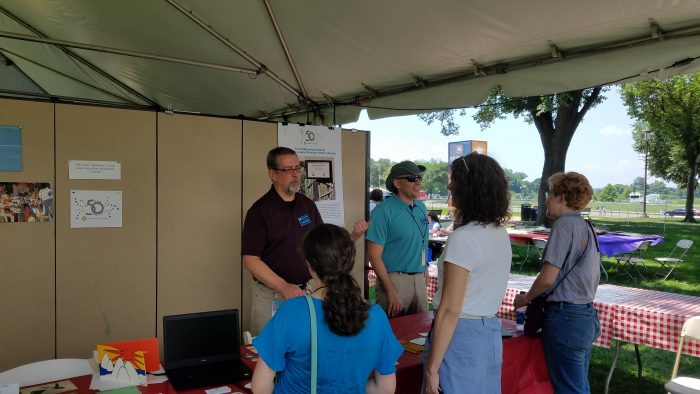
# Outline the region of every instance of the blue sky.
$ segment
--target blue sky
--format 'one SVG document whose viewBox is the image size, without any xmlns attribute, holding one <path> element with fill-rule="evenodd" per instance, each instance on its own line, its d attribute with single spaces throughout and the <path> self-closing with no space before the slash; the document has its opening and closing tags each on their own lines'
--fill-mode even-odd
<svg viewBox="0 0 700 394">
<path fill-rule="evenodd" d="M 386 158 L 396 162 L 403 160 L 427 160 L 435 158 L 447 161 L 447 142 L 469 140 L 484 140 L 488 142 L 489 155 L 495 158 L 505 168 L 526 173 L 530 181 L 540 177 L 544 158 L 539 136 L 534 126 L 511 117 L 494 123 L 491 128 L 482 132 L 471 117 L 475 110 L 469 109 L 466 116 L 459 118 L 460 135 L 446 137 L 441 134 L 439 125 L 435 124 L 428 126 L 415 115 L 374 120 L 369 120 L 364 110 L 357 122 L 343 125 L 343 127 L 371 131 L 371 150 L 370 155 L 373 159 Z M 567 155 L 566 171 L 579 171 L 588 177 L 593 187 L 600 188 L 609 183 L 631 184 L 635 177 L 642 177 L 644 170 L 644 157 L 633 151 L 631 131 L 634 121 L 629 117 L 619 95 L 619 89 L 615 86 L 605 94 L 606 100 L 588 112 L 574 136 Z M 657 179 L 649 177 L 649 183 Z"/>
</svg>

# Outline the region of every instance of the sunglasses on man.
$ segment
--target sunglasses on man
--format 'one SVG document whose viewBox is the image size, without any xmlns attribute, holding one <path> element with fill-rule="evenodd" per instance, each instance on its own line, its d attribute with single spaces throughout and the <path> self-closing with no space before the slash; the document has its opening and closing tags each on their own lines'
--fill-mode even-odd
<svg viewBox="0 0 700 394">
<path fill-rule="evenodd" d="M 412 183 L 417 181 L 422 180 L 422 175 L 410 175 L 406 176 L 398 177 L 395 179 L 402 179 L 407 180 L 407 181 Z"/>
</svg>

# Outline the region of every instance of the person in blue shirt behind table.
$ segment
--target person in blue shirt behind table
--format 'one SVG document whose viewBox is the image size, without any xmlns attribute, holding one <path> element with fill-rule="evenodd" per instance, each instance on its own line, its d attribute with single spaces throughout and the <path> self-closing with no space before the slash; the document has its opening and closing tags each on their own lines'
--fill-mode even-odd
<svg viewBox="0 0 700 394">
<path fill-rule="evenodd" d="M 386 315 L 378 305 L 371 306 L 362 298 L 359 286 L 350 274 L 355 261 L 355 246 L 346 230 L 331 224 L 322 224 L 310 231 L 303 242 L 303 254 L 310 267 L 310 271 L 318 286 L 312 293 L 318 328 L 318 358 L 317 393 L 393 393 L 395 389 L 395 363 L 403 352 L 403 348 L 393 334 Z M 296 297 L 285 302 L 253 342 L 260 356 L 253 375 L 252 388 L 254 393 L 309 393 L 311 356 L 310 321 L 307 300 L 303 297 Z"/>
</svg>

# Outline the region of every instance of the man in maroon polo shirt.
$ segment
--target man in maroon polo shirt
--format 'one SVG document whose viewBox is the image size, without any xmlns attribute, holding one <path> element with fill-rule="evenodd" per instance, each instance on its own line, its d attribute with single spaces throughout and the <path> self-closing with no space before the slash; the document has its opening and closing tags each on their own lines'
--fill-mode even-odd
<svg viewBox="0 0 700 394">
<path fill-rule="evenodd" d="M 311 276 L 306 261 L 298 249 L 307 232 L 323 222 L 315 203 L 307 197 L 299 193 L 303 168 L 295 151 L 285 147 L 276 147 L 269 152 L 267 158 L 268 174 L 272 182 L 270 190 L 252 205 L 246 215 L 242 236 L 242 254 L 244 264 L 254 277 L 250 330 L 254 336 L 260 332 L 280 303 L 287 299 L 304 295 Z M 352 237 L 354 241 L 366 231 L 367 225 L 363 219 L 355 223 Z"/>
</svg>

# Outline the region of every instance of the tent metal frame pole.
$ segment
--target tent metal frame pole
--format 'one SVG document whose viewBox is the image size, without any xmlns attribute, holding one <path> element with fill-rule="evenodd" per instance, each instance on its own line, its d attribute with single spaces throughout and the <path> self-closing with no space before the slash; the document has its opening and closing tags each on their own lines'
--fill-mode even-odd
<svg viewBox="0 0 700 394">
<path fill-rule="evenodd" d="M 267 75 L 272 79 L 297 97 L 305 99 L 307 98 L 301 93 L 259 61 L 242 49 L 237 46 L 194 14 L 193 12 L 187 9 L 176 1 L 174 0 L 167 0 L 165 1 L 175 8 L 185 16 L 198 25 L 236 53 L 242 57 L 256 68 L 255 74 L 263 73 Z"/>
<path fill-rule="evenodd" d="M 100 52 L 132 57 L 196 66 L 207 68 L 236 72 L 256 76 L 259 74 L 259 70 L 250 69 L 222 64 L 218 64 L 180 58 L 173 57 L 126 50 L 115 48 L 54 39 L 37 37 L 4 31 L 0 31 L 0 37 L 25 41 L 41 43 Z"/>
<path fill-rule="evenodd" d="M 265 5 L 267 9 L 270 19 L 275 29 L 278 38 L 281 44 L 288 62 L 298 84 L 305 99 L 309 101 L 308 96 L 303 83 L 298 72 L 296 65 L 288 47 L 278 23 L 275 15 L 269 0 L 264 0 Z"/>
<path fill-rule="evenodd" d="M 123 97 L 81 80 L 39 63 L 20 55 L 5 48 L 0 48 L 0 51 L 11 54 L 13 56 L 35 65 L 44 69 L 48 70 L 61 76 L 88 87 L 98 91 L 104 94 L 115 98 L 121 101 L 125 101 L 134 105 L 140 105 L 129 98 Z M 40 87 L 45 93 L 50 94 Z"/>
<path fill-rule="evenodd" d="M 429 80 L 421 78 L 422 83 L 399 86 L 393 86 L 383 90 L 373 88 L 370 94 L 373 98 L 386 97 L 427 88 L 442 86 L 447 84 L 481 78 L 534 67 L 540 65 L 548 64 L 562 61 L 562 58 L 552 57 L 551 50 L 545 55 L 538 55 L 509 62 L 498 63 L 488 66 L 479 64 L 476 68 L 473 64 L 467 69 L 453 74 L 441 76 Z M 668 41 L 674 39 L 682 39 L 700 36 L 700 24 L 672 31 L 665 31 L 662 36 L 656 33 L 658 26 L 652 26 L 650 36 L 634 38 L 619 42 L 603 44 L 597 47 L 574 48 L 566 50 L 559 49 L 563 59 L 572 59 L 592 56 L 620 49 L 638 47 L 652 44 L 661 41 Z M 276 117 L 300 115 L 304 113 L 306 109 L 294 109 L 289 108 L 267 113 L 259 118 L 263 120 Z M 358 96 L 352 98 L 336 100 L 335 105 L 346 105 L 357 104 Z M 678 61 L 662 69 L 684 64 L 695 59 L 687 58 Z M 642 74 L 640 73 L 614 81 L 608 83 L 618 83 Z M 404 108 L 408 111 L 429 110 L 421 108 Z M 648 72 L 654 72 L 659 70 L 652 70 Z"/>
<path fill-rule="evenodd" d="M 124 90 L 137 97 L 155 108 L 161 108 L 158 104 L 134 89 L 120 81 L 116 78 L 82 57 L 62 46 L 58 46 L 56 47 L 67 55 L 83 64 Z M 0 12 L 1 12 L 17 23 L 34 34 L 40 37 L 49 37 L 4 8 L 0 6 Z"/>
<path fill-rule="evenodd" d="M 74 103 L 99 106 L 113 108 L 124 108 L 144 110 L 156 110 L 151 106 L 116 102 L 91 99 L 82 99 L 74 97 L 60 96 L 46 93 L 46 94 L 33 93 L 22 91 L 18 91 L 0 88 L 0 97 L 3 98 L 37 100 L 57 102 L 68 103 Z"/>
</svg>

